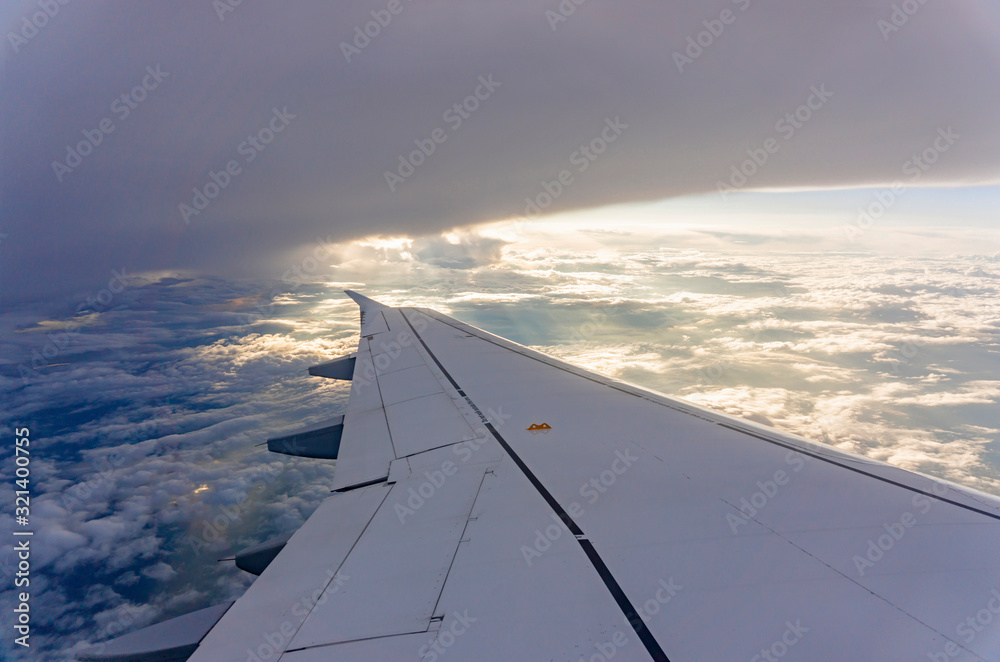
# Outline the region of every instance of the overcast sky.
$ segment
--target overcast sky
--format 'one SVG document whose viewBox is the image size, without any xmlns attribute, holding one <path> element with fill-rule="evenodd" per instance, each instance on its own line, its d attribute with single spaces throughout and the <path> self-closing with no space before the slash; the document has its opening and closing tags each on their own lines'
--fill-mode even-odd
<svg viewBox="0 0 1000 662">
<path fill-rule="evenodd" d="M 993 3 L 714 0 L 710 2 L 494 1 L 241 2 L 53 3 L 45 17 L 42 2 L 6 2 L 0 12 L 4 33 L 0 108 L 4 143 L 0 152 L 0 301 L 7 304 L 91 289 L 124 267 L 132 273 L 185 268 L 227 275 L 279 276 L 290 252 L 318 238 L 344 240 L 376 233 L 411 235 L 525 214 L 530 199 L 549 212 L 716 192 L 721 181 L 742 190 L 889 186 L 894 182 L 923 186 L 996 185 L 1000 150 L 1000 9 Z"/>
</svg>

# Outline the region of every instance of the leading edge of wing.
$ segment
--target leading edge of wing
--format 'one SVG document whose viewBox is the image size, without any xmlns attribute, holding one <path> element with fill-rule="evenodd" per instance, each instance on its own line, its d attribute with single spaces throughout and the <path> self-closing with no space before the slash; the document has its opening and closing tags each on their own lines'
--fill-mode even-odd
<svg viewBox="0 0 1000 662">
<path fill-rule="evenodd" d="M 625 381 L 594 372 L 499 336 L 431 309 L 423 308 L 411 308 L 459 331 L 471 334 L 487 342 L 560 370 L 758 439 L 765 442 L 787 448 L 866 476 L 895 485 L 919 494 L 1000 520 L 1000 498 L 956 483 L 853 453 L 743 418 L 723 413 Z M 914 478 L 926 480 L 926 485 L 915 484 Z"/>
</svg>

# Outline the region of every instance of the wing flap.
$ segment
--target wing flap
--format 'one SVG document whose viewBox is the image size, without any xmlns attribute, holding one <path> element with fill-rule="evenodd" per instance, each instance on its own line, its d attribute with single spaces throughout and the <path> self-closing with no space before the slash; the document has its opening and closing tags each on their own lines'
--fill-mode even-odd
<svg viewBox="0 0 1000 662">
<path fill-rule="evenodd" d="M 352 354 L 345 356 L 314 366 L 309 367 L 307 370 L 310 375 L 340 380 L 352 380 L 356 363 L 356 354 Z"/>
<path fill-rule="evenodd" d="M 367 638 L 426 631 L 430 627 L 436 604 L 483 479 L 485 468 L 470 465 L 445 473 L 441 466 L 454 455 L 445 451 L 423 454 L 416 463 L 414 457 L 410 459 L 412 474 L 403 481 L 395 484 L 363 536 L 342 565 L 341 572 L 346 581 L 334 591 L 326 593 L 295 635 L 291 648 L 308 648 Z"/>
<path fill-rule="evenodd" d="M 333 488 L 339 490 L 387 478 L 392 460 L 481 437 L 469 422 L 475 420 L 473 412 L 461 408 L 453 389 L 428 361 L 401 312 L 383 307 L 359 295 L 351 295 L 361 299 L 368 321 L 375 312 L 389 323 L 384 331 L 370 325 L 363 328 L 357 353 L 351 393 L 345 417 Z"/>
<path fill-rule="evenodd" d="M 296 431 L 284 436 L 267 440 L 268 451 L 289 455 L 319 459 L 337 459 L 343 428 L 344 416 L 338 416 Z"/>
<path fill-rule="evenodd" d="M 396 452 L 401 457 L 417 454 L 435 448 L 474 439 L 477 435 L 457 409 L 451 398 L 442 392 L 441 392 L 387 406 L 385 410 L 393 437 L 396 442 Z"/>
<path fill-rule="evenodd" d="M 426 659 L 426 653 L 431 650 L 430 644 L 434 642 L 434 634 L 422 631 L 418 633 L 381 637 L 360 641 L 356 641 L 320 647 L 315 647 L 288 652 L 281 656 L 281 662 L 337 662 L 363 662 L 399 660 L 419 660 Z"/>
<path fill-rule="evenodd" d="M 344 560 L 359 539 L 389 491 L 385 485 L 377 485 L 333 496 L 327 499 L 289 540 L 283 549 L 202 641 L 190 662 L 247 662 L 247 651 L 272 650 L 271 656 L 259 656 L 273 660 L 289 643 L 292 635 L 305 620 L 321 595 L 332 595 L 346 580 L 338 573 Z"/>
<path fill-rule="evenodd" d="M 382 398 L 383 406 L 387 407 L 399 403 L 437 393 L 444 393 L 441 385 L 426 365 L 422 364 L 379 376 L 379 384 Z"/>
<path fill-rule="evenodd" d="M 344 421 L 336 468 L 334 472 L 333 489 L 339 491 L 388 477 L 389 463 L 396 457 L 381 400 L 377 379 L 374 373 L 369 343 L 366 338 L 361 338 L 357 354 L 358 359 Z"/>
</svg>

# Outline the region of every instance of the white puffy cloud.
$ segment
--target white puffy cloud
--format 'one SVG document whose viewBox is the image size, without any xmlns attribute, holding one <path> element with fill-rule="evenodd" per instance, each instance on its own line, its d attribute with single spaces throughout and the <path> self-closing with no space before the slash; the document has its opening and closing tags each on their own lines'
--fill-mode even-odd
<svg viewBox="0 0 1000 662">
<path fill-rule="evenodd" d="M 335 281 L 319 268 L 301 283 L 241 283 L 188 277 L 139 280 L 119 296 L 122 308 L 101 312 L 59 349 L 50 366 L 31 366 L 32 351 L 45 346 L 48 329 L 66 329 L 72 305 L 15 309 L 7 321 L 24 332 L 4 333 L 0 391 L 9 407 L 1 426 L 30 424 L 35 441 L 33 517 L 39 544 L 37 606 L 48 615 L 39 625 L 39 649 L 60 660 L 75 644 L 240 595 L 252 578 L 217 560 L 241 547 L 296 529 L 329 492 L 331 463 L 279 458 L 256 446 L 266 438 L 337 413 L 347 400 L 345 385 L 306 376 L 305 367 L 355 349 L 358 309 L 337 291 L 347 285 L 390 303 L 428 306 L 601 372 L 894 464 L 1000 494 L 1000 471 L 989 451 L 1000 439 L 996 408 L 1000 395 L 1000 285 L 992 253 L 944 255 L 769 253 L 767 236 L 745 246 L 717 247 L 737 232 L 710 234 L 711 250 L 695 248 L 689 232 L 620 227 L 617 233 L 521 228 L 469 228 L 444 236 L 384 239 L 328 247 Z M 0 549 L 0 568 L 9 568 L 10 545 Z M 23 382 L 16 366 L 27 365 L 32 377 Z M 10 463 L 3 463 L 0 480 L 10 482 Z"/>
</svg>

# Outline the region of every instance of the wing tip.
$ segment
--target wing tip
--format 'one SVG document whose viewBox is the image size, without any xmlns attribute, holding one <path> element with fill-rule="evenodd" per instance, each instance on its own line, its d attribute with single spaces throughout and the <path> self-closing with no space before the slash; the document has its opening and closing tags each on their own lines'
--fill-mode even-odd
<svg viewBox="0 0 1000 662">
<path fill-rule="evenodd" d="M 357 303 L 363 311 L 369 309 L 374 310 L 387 308 L 387 306 L 356 292 L 352 290 L 344 290 L 344 293 Z"/>
</svg>

